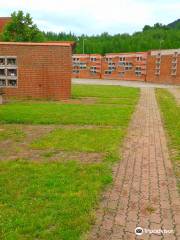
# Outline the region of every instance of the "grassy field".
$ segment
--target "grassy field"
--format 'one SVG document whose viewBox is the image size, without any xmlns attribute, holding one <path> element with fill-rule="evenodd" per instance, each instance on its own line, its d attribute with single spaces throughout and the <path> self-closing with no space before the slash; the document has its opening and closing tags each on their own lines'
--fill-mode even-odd
<svg viewBox="0 0 180 240">
<path fill-rule="evenodd" d="M 112 182 L 112 178 L 111 169 L 114 162 L 120 160 L 122 142 L 124 138 L 128 124 L 136 105 L 139 95 L 139 89 L 103 86 L 73 86 L 73 99 L 80 99 L 80 103 L 64 102 L 30 101 L 13 101 L 0 107 L 1 122 L 0 129 L 0 142 L 1 146 L 0 153 L 0 186 L 1 190 L 0 199 L 0 229 L 1 239 L 6 240 L 29 240 L 33 239 L 54 240 L 77 240 L 82 239 L 94 222 L 95 218 L 95 211 L 101 196 L 102 191 Z M 95 103 L 85 104 L 84 99 L 96 99 Z M 74 155 L 82 160 L 73 160 Z M 12 161 L 16 156 L 16 160 Z"/>
<path fill-rule="evenodd" d="M 92 125 L 126 125 L 133 110 L 133 105 L 127 106 L 120 106 L 116 105 L 111 106 L 107 104 L 102 105 L 96 104 L 91 105 L 79 104 L 72 104 L 40 102 L 33 103 L 25 102 L 13 102 L 0 107 L 0 123 L 12 123 L 35 124 L 61 124 Z"/>
<path fill-rule="evenodd" d="M 178 182 L 178 188 L 180 192 L 180 107 L 174 98 L 171 93 L 168 92 L 168 90 L 162 89 L 156 89 L 156 94 L 158 101 L 162 114 L 163 119 L 167 134 L 168 134 L 169 138 L 168 137 L 169 148 L 171 152 L 171 156 Z"/>
<path fill-rule="evenodd" d="M 127 125 L 127 121 L 128 122 L 138 98 L 139 93 L 138 89 L 134 89 L 122 87 L 102 86 L 88 86 L 75 85 L 73 88 L 72 95 L 74 98 L 91 97 L 97 97 L 97 104 L 67 104 L 62 102 L 28 101 L 18 101 L 10 102 L 9 104 L 1 106 L 0 111 L 0 123 L 11 123 L 34 124 L 62 124 L 93 125 L 112 125 L 116 126 L 121 125 Z"/>
</svg>

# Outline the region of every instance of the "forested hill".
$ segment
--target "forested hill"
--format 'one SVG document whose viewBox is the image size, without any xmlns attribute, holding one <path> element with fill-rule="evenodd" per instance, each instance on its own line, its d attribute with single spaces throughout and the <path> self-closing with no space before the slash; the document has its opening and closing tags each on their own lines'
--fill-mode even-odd
<svg viewBox="0 0 180 240">
<path fill-rule="evenodd" d="M 83 35 L 79 36 L 75 36 L 74 34 L 70 33 L 69 34 L 63 33 L 55 34 L 57 33 L 49 32 L 45 33 L 47 40 L 51 41 L 68 40 L 73 40 L 77 42 L 76 53 L 83 53 L 83 40 L 84 38 L 85 53 L 97 53 L 104 54 L 106 53 L 121 52 L 144 51 L 152 49 L 158 49 L 160 48 L 165 49 L 180 48 L 180 19 L 176 21 L 167 25 L 164 25 L 157 23 L 153 26 L 146 25 L 141 32 L 136 32 L 132 35 L 124 33 L 124 34 L 109 35 L 108 33 L 104 33 L 100 35 L 90 36 Z"/>
<path fill-rule="evenodd" d="M 173 28 L 180 29 L 180 19 L 177 20 L 167 25 L 169 27 Z"/>
</svg>

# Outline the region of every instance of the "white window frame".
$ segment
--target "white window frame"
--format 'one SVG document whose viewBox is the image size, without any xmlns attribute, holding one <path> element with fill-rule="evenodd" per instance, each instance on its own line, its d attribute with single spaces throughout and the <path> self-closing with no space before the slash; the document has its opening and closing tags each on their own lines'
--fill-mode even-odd
<svg viewBox="0 0 180 240">
<path fill-rule="evenodd" d="M 18 86 L 18 68 L 17 57 L 15 56 L 0 56 L 0 59 L 4 59 L 4 65 L 0 65 L 0 69 L 4 69 L 5 70 L 5 74 L 4 76 L 0 76 L 0 79 L 4 81 L 5 79 L 5 85 L 0 86 L 0 88 L 17 88 Z M 16 75 L 15 76 L 9 75 L 8 74 L 8 70 L 14 70 L 16 71 Z M 13 65 L 8 64 L 8 59 L 13 59 L 15 60 L 15 64 L 11 64 Z M 17 83 L 14 85 L 9 85 L 10 80 L 11 81 L 15 81 Z"/>
</svg>

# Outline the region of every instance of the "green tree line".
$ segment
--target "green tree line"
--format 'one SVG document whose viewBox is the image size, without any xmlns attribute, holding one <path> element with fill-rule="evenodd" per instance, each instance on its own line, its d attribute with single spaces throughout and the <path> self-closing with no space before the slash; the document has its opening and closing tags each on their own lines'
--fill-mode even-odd
<svg viewBox="0 0 180 240">
<path fill-rule="evenodd" d="M 180 26 L 171 28 L 173 27 L 164 26 L 158 23 L 152 27 L 146 25 L 141 32 L 136 32 L 131 35 L 126 33 L 122 34 L 118 34 L 112 35 L 108 34 L 108 32 L 97 35 L 89 36 L 85 35 L 77 36 L 71 33 L 67 34 L 68 33 L 58 33 L 48 32 L 44 34 L 47 40 L 54 41 L 59 41 L 63 40 L 68 41 L 73 40 L 71 41 L 76 41 L 77 45 L 75 51 L 77 53 L 83 53 L 83 40 L 84 42 L 84 52 L 87 53 L 101 53 L 99 54 L 124 52 L 145 51 L 152 49 L 158 49 L 160 48 L 165 49 L 180 48 Z"/>
<path fill-rule="evenodd" d="M 111 35 L 107 32 L 103 33 L 99 35 L 91 35 L 93 36 L 84 35 L 78 36 L 70 32 L 71 33 L 59 32 L 61 33 L 47 32 L 41 32 L 33 22 L 33 21 L 29 13 L 25 14 L 21 11 L 13 12 L 11 16 L 11 20 L 5 27 L 3 32 L 0 37 L 1 41 L 25 41 L 32 42 L 55 41 L 75 41 L 76 43 L 75 53 L 83 53 L 83 41 L 84 43 L 84 52 L 87 53 L 101 53 L 99 54 L 124 52 L 145 51 L 152 49 L 158 49 L 160 48 L 165 49 L 180 48 L 180 19 L 168 25 L 163 25 L 159 23 L 154 24 L 154 26 L 145 25 L 142 31 L 131 34 L 126 33 L 120 34 Z"/>
</svg>

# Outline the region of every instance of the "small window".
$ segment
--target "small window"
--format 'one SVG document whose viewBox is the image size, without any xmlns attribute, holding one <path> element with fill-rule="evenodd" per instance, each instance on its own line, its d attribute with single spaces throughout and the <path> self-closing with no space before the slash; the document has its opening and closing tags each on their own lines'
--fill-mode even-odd
<svg viewBox="0 0 180 240">
<path fill-rule="evenodd" d="M 120 67 L 121 66 L 125 66 L 126 63 L 124 62 L 119 62 Z"/>
<path fill-rule="evenodd" d="M 116 67 L 114 66 L 110 66 L 109 65 L 108 70 L 114 70 L 112 71 L 116 70 Z"/>
<path fill-rule="evenodd" d="M 141 67 L 139 65 L 137 68 L 136 66 L 136 71 L 141 71 Z"/>
<path fill-rule="evenodd" d="M 86 64 L 82 62 L 80 62 L 79 65 L 80 69 L 86 69 Z"/>
<path fill-rule="evenodd" d="M 79 70 L 73 70 L 73 73 L 77 73 L 75 74 L 79 73 Z"/>
<path fill-rule="evenodd" d="M 5 58 L 0 58 L 0 66 L 4 66 L 5 64 Z"/>
<path fill-rule="evenodd" d="M 74 56 L 73 61 L 77 62 L 75 61 L 79 61 L 79 58 L 75 58 Z"/>
<path fill-rule="evenodd" d="M 141 70 L 142 72 L 142 70 L 140 66 L 137 66 L 135 70 L 135 73 L 137 77 L 140 77 L 142 74 Z"/>
<path fill-rule="evenodd" d="M 173 57 L 172 62 L 173 63 L 177 63 L 177 57 Z"/>
<path fill-rule="evenodd" d="M 160 65 L 156 65 L 155 69 L 160 69 Z"/>
<path fill-rule="evenodd" d="M 80 69 L 86 69 L 86 65 L 82 65 L 81 64 Z"/>
<path fill-rule="evenodd" d="M 160 75 L 160 70 L 158 68 L 155 72 L 155 75 Z"/>
<path fill-rule="evenodd" d="M 91 68 L 90 66 L 90 72 L 92 73 L 96 73 L 97 71 L 96 70 L 96 66 L 92 66 Z"/>
<path fill-rule="evenodd" d="M 138 61 L 142 61 L 142 59 L 143 61 L 142 56 L 139 56 L 135 59 Z"/>
<path fill-rule="evenodd" d="M 142 73 L 141 75 L 141 72 L 136 72 L 136 76 L 139 77 L 141 77 Z"/>
<path fill-rule="evenodd" d="M 6 72 L 4 68 L 2 69 L 0 69 L 0 76 L 3 77 L 1 76 L 6 76 Z"/>
<path fill-rule="evenodd" d="M 17 69 L 7 69 L 7 76 L 14 77 L 18 76 L 17 75 Z"/>
<path fill-rule="evenodd" d="M 108 65 L 111 66 L 115 66 L 115 63 L 111 62 L 109 62 Z"/>
<path fill-rule="evenodd" d="M 16 58 L 7 58 L 7 65 L 10 66 L 15 66 L 16 64 Z"/>
<path fill-rule="evenodd" d="M 90 60 L 92 62 L 96 62 L 97 58 L 96 60 L 96 57 L 91 57 Z"/>
<path fill-rule="evenodd" d="M 172 75 L 176 75 L 177 73 L 176 69 L 172 69 L 171 74 Z"/>
<path fill-rule="evenodd" d="M 113 72 L 109 70 L 105 70 L 105 74 L 109 75 L 110 74 Z"/>
<path fill-rule="evenodd" d="M 132 67 L 130 66 L 125 66 L 124 70 L 125 68 L 125 71 L 128 71 L 132 69 Z"/>
<path fill-rule="evenodd" d="M 8 86 L 13 86 L 13 87 L 17 86 L 17 80 L 12 79 L 14 80 L 10 79 L 8 81 Z"/>
<path fill-rule="evenodd" d="M 0 87 L 6 86 L 6 80 L 4 79 L 0 79 Z"/>
<path fill-rule="evenodd" d="M 172 66 L 173 69 L 176 69 L 177 68 L 177 64 L 175 63 L 173 63 Z"/>
<path fill-rule="evenodd" d="M 108 62 L 111 62 L 112 60 L 112 58 L 106 58 L 107 63 Z"/>
<path fill-rule="evenodd" d="M 75 65 L 73 65 L 73 69 L 79 69 L 79 67 Z"/>
<path fill-rule="evenodd" d="M 17 58 L 13 56 L 9 56 L 7 57 L 0 57 L 0 86 L 14 87 L 17 86 Z"/>
<path fill-rule="evenodd" d="M 119 60 L 121 62 L 123 62 L 127 59 L 124 57 L 120 57 Z"/>
</svg>

